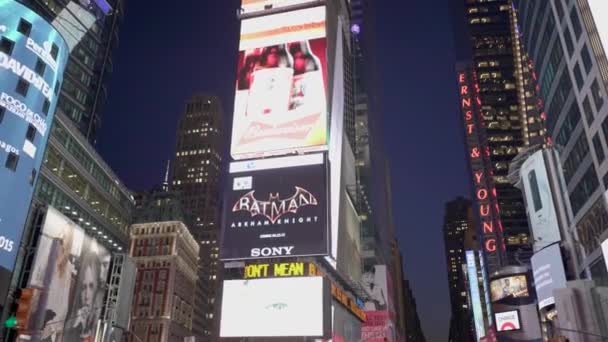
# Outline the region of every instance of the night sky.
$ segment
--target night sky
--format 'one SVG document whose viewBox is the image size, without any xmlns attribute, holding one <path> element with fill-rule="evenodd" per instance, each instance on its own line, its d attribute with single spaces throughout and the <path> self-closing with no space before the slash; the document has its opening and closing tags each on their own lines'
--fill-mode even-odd
<svg viewBox="0 0 608 342">
<path fill-rule="evenodd" d="M 433 342 L 447 341 L 449 314 L 449 303 L 442 229 L 444 202 L 462 194 L 468 194 L 468 183 L 465 165 L 462 129 L 460 125 L 451 26 L 447 0 L 406 1 L 402 0 L 375 0 L 378 7 L 377 33 L 380 38 L 377 43 L 378 72 L 381 81 L 379 92 L 383 101 L 386 150 L 390 160 L 396 228 L 405 263 L 405 274 L 411 281 L 427 340 Z M 146 189 L 161 182 L 167 160 L 173 157 L 177 121 L 189 96 L 198 90 L 221 95 L 227 115 L 231 112 L 237 51 L 238 27 L 235 11 L 241 0 L 179 0 L 165 6 L 155 6 L 146 1 L 127 1 L 127 12 L 120 36 L 120 45 L 114 57 L 114 74 L 110 82 L 108 103 L 105 110 L 97 149 L 130 189 Z"/>
</svg>

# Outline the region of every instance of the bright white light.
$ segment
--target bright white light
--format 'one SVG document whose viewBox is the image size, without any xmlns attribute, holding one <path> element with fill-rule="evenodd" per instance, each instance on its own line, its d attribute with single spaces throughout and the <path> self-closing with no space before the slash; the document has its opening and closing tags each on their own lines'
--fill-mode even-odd
<svg viewBox="0 0 608 342">
<path fill-rule="evenodd" d="M 295 278 L 280 278 L 247 280 L 228 280 L 224 282 L 220 337 L 274 337 L 297 336 L 322 336 L 324 328 L 323 277 L 297 277 Z"/>
</svg>

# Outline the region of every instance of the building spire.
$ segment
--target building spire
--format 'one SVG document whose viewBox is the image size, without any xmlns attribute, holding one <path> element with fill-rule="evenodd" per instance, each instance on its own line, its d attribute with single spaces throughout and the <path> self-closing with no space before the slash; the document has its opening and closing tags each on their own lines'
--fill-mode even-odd
<svg viewBox="0 0 608 342">
<path fill-rule="evenodd" d="M 169 180 L 168 182 L 169 176 L 170 164 L 170 160 L 168 160 L 167 163 L 166 171 L 162 187 L 164 191 L 168 191 L 169 185 Z"/>
</svg>

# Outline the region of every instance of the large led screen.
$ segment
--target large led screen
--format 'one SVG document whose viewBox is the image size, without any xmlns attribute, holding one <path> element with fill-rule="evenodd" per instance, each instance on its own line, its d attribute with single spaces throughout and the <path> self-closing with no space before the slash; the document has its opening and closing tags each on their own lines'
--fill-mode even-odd
<svg viewBox="0 0 608 342">
<path fill-rule="evenodd" d="M 283 8 L 289 6 L 297 5 L 301 4 L 314 2 L 316 0 L 242 0 L 241 5 L 241 13 L 245 13 L 256 12 L 273 9 Z"/>
<path fill-rule="evenodd" d="M 43 157 L 57 103 L 57 94 L 61 85 L 64 69 L 69 53 L 63 38 L 49 23 L 28 8 L 14 0 L 0 0 L 0 77 L 0 279 L 0 283 L 8 282 L 14 266 L 34 188 Z M 0 293 L 0 306 L 6 294 Z"/>
<path fill-rule="evenodd" d="M 603 45 L 604 51 L 608 51 L 608 22 L 606 19 L 608 16 L 608 2 L 605 0 L 587 0 L 599 35 L 600 41 Z"/>
<path fill-rule="evenodd" d="M 553 290 L 561 288 L 566 288 L 567 281 L 561 252 L 559 244 L 553 244 L 534 254 L 531 259 L 534 281 L 539 309 L 541 309 L 555 303 L 555 299 L 553 295 Z"/>
<path fill-rule="evenodd" d="M 317 7 L 243 20 L 241 24 L 240 49 L 238 65 L 231 146 L 231 155 L 236 159 L 250 158 L 291 153 L 296 152 L 326 149 L 328 132 L 326 91 L 327 79 L 325 6 Z"/>
<path fill-rule="evenodd" d="M 276 278 L 249 280 L 224 280 L 220 328 L 220 337 L 324 337 L 328 332 L 330 323 L 329 310 L 329 284 L 321 277 L 297 277 L 293 278 Z"/>
<path fill-rule="evenodd" d="M 521 180 L 523 184 L 528 216 L 531 226 L 534 240 L 541 242 L 535 244 L 535 251 L 539 250 L 538 245 L 546 246 L 552 243 L 560 241 L 561 237 L 557 219 L 557 215 L 554 204 L 545 162 L 543 156 L 543 151 L 537 151 L 524 162 L 521 167 L 520 174 Z"/>
<path fill-rule="evenodd" d="M 29 323 L 29 330 L 40 333 L 44 341 L 68 342 L 75 341 L 95 341 L 96 325 L 102 310 L 108 272 L 112 254 L 93 238 L 87 236 L 83 229 L 54 209 L 49 207 L 42 230 L 28 287 L 39 289 L 39 295 L 34 305 L 33 313 Z"/>
<path fill-rule="evenodd" d="M 491 298 L 492 302 L 496 302 L 505 298 L 520 298 L 529 296 L 527 281 L 527 277 L 524 275 L 514 275 L 512 276 L 506 277 L 494 280 L 492 280 L 490 285 L 491 291 Z"/>
<path fill-rule="evenodd" d="M 327 190 L 326 181 L 326 166 L 322 153 L 308 156 L 278 158 L 259 162 L 253 161 L 232 163 L 224 198 L 224 215 L 220 253 L 221 259 L 226 260 L 278 257 L 288 257 L 318 255 L 327 255 L 329 251 Z M 264 166 L 269 163 L 284 167 L 268 169 Z M 300 165 L 298 161 L 303 159 L 309 163 Z M 290 162 L 299 166 L 289 166 Z"/>
<path fill-rule="evenodd" d="M 467 273 L 469 288 L 469 292 L 473 309 L 473 316 L 477 341 L 478 342 L 486 335 L 486 332 L 484 323 L 483 310 L 481 302 L 481 295 L 479 289 L 479 279 L 475 251 L 466 251 Z"/>
</svg>

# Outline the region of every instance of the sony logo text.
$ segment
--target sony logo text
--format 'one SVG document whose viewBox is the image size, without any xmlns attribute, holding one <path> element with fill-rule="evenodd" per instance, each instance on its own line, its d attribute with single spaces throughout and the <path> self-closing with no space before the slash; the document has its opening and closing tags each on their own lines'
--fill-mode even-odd
<svg viewBox="0 0 608 342">
<path fill-rule="evenodd" d="M 255 248 L 251 249 L 251 256 L 254 257 L 261 257 L 259 256 L 265 257 L 274 256 L 291 255 L 294 246 L 286 246 L 282 247 L 273 247 Z"/>
</svg>

